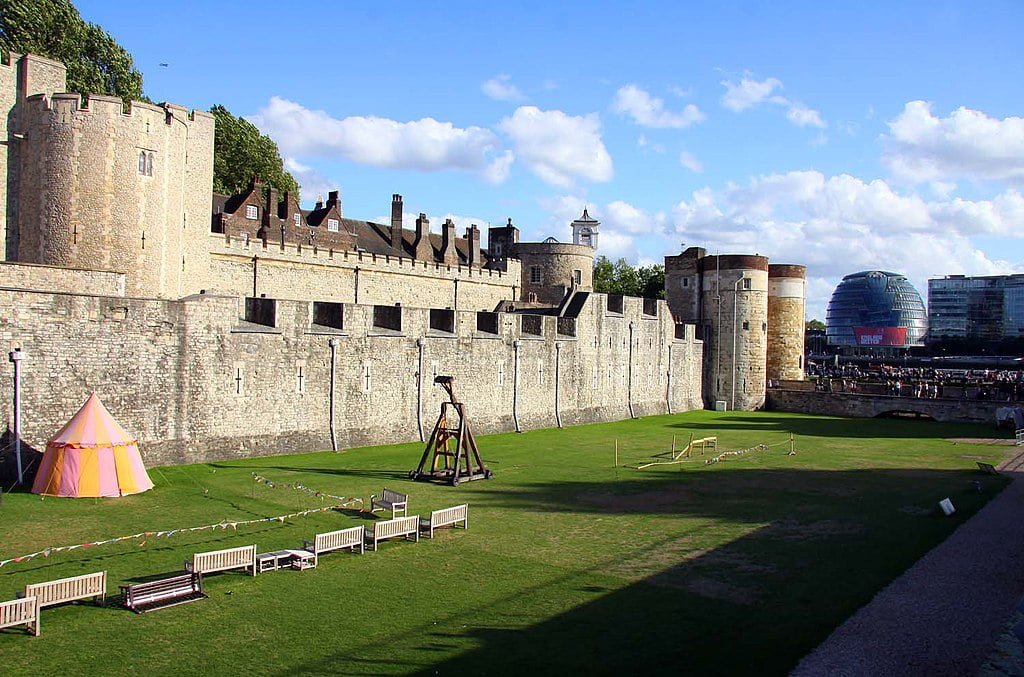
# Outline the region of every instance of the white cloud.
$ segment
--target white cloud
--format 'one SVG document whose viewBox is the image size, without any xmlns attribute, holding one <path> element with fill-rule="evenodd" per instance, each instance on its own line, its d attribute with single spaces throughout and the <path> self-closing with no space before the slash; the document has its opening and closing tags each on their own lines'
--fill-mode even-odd
<svg viewBox="0 0 1024 677">
<path fill-rule="evenodd" d="M 504 159 L 500 154 L 500 141 L 491 130 L 473 126 L 462 128 L 430 118 L 404 122 L 372 116 L 354 116 L 338 119 L 322 111 L 308 109 L 297 103 L 275 96 L 249 120 L 276 141 L 284 155 L 291 157 L 322 157 L 343 158 L 354 162 L 381 167 L 434 171 L 450 169 L 459 169 L 493 174 L 492 163 Z"/>
<path fill-rule="evenodd" d="M 484 171 L 484 177 L 489 183 L 497 185 L 503 183 L 509 177 L 511 166 L 514 161 L 514 155 L 512 151 L 507 150 L 492 161 Z"/>
<path fill-rule="evenodd" d="M 520 101 L 526 98 L 519 88 L 512 83 L 509 74 L 500 74 L 484 82 L 481 86 L 481 91 L 490 98 L 499 101 Z"/>
<path fill-rule="evenodd" d="M 679 86 L 675 85 L 668 86 L 668 91 L 674 95 L 681 98 L 687 98 L 693 95 L 694 91 L 692 87 L 688 88 L 683 88 Z"/>
<path fill-rule="evenodd" d="M 821 128 L 827 127 L 826 123 L 822 120 L 818 111 L 807 107 L 797 103 L 793 103 L 787 111 L 787 118 L 794 124 L 801 127 L 810 126 Z"/>
<path fill-rule="evenodd" d="M 616 94 L 612 107 L 614 111 L 631 117 L 635 123 L 645 127 L 658 128 L 673 128 L 678 129 L 685 128 L 704 121 L 707 117 L 696 105 L 690 104 L 684 107 L 682 111 L 674 112 L 666 110 L 662 99 L 650 95 L 647 91 L 633 84 L 629 84 L 619 89 Z"/>
<path fill-rule="evenodd" d="M 718 192 L 705 187 L 675 206 L 670 217 L 684 239 L 723 253 L 758 252 L 778 261 L 808 264 L 810 276 L 829 281 L 828 295 L 843 275 L 865 269 L 891 270 L 907 275 L 923 295 L 927 278 L 952 273 L 991 274 L 1011 271 L 1014 267 L 1010 262 L 989 256 L 970 241 L 975 235 L 1024 239 L 1024 196 L 1011 189 L 989 200 L 940 199 L 928 201 L 915 193 L 899 193 L 883 180 L 866 181 L 846 174 L 828 177 L 814 170 L 754 177 L 745 185 L 730 185 Z M 828 297 L 809 297 L 809 308 L 823 309 Z"/>
<path fill-rule="evenodd" d="M 680 164 L 684 167 L 696 173 L 699 173 L 703 171 L 703 164 L 691 153 L 687 151 L 682 151 L 679 158 Z"/>
<path fill-rule="evenodd" d="M 773 91 L 782 89 L 782 82 L 776 78 L 770 77 L 762 81 L 758 81 L 752 78 L 750 73 L 745 73 L 738 84 L 724 79 L 721 83 L 726 89 L 726 93 L 722 97 L 721 102 L 724 107 L 735 112 L 740 112 L 756 105 L 766 100 L 771 96 Z"/>
<path fill-rule="evenodd" d="M 333 182 L 313 168 L 303 164 L 287 156 L 284 160 L 284 167 L 296 180 L 300 186 L 300 194 L 306 203 L 312 203 L 318 196 L 325 196 L 331 191 L 337 189 L 337 183 Z"/>
<path fill-rule="evenodd" d="M 631 234 L 641 234 L 650 233 L 656 230 L 657 226 L 656 220 L 649 215 L 643 210 L 621 200 L 617 200 L 610 203 L 602 210 L 596 210 L 596 218 L 602 221 L 601 232 L 613 231 L 624 231 Z"/>
<path fill-rule="evenodd" d="M 536 175 L 549 184 L 565 187 L 570 186 L 576 178 L 599 182 L 609 181 L 614 174 L 612 159 L 602 140 L 600 121 L 597 115 L 571 116 L 559 110 L 544 111 L 532 106 L 521 106 L 509 117 L 504 118 L 499 124 L 499 129 L 508 135 L 514 143 L 516 157 L 526 164 Z"/>
<path fill-rule="evenodd" d="M 542 84 L 543 89 L 547 91 L 551 91 L 555 90 L 559 88 L 558 82 L 552 79 L 545 79 Z"/>
<path fill-rule="evenodd" d="M 895 177 L 915 182 L 962 178 L 981 180 L 1006 180 L 1018 184 L 1024 181 L 1024 117 L 991 118 L 982 112 L 962 107 L 941 119 L 932 113 L 930 104 L 923 101 L 911 101 L 906 104 L 901 114 L 888 123 L 889 135 L 883 137 L 885 148 L 882 161 Z"/>
<path fill-rule="evenodd" d="M 648 148 L 653 152 L 660 154 L 662 154 L 666 152 L 664 145 L 657 143 L 651 142 L 644 134 L 640 134 L 637 140 L 637 146 L 641 148 Z"/>
<path fill-rule="evenodd" d="M 762 103 L 767 103 L 787 107 L 786 117 L 790 122 L 800 127 L 812 126 L 821 129 L 827 128 L 827 124 L 821 117 L 820 112 L 801 103 L 773 93 L 783 88 L 782 82 L 777 78 L 769 77 L 762 81 L 756 80 L 746 71 L 738 84 L 725 79 L 720 83 L 727 89 L 721 100 L 722 106 L 735 112 L 741 112 Z"/>
</svg>

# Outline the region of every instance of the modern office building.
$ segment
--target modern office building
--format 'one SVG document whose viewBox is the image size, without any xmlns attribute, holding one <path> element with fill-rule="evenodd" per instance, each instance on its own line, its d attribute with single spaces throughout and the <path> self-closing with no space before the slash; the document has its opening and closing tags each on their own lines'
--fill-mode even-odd
<svg viewBox="0 0 1024 677">
<path fill-rule="evenodd" d="M 827 344 L 847 354 L 866 354 L 891 355 L 903 353 L 910 348 L 923 347 L 928 327 L 928 316 L 921 296 L 905 276 L 890 272 L 878 271 L 862 271 L 844 277 L 833 293 L 827 309 L 826 322 Z"/>
<path fill-rule="evenodd" d="M 928 280 L 929 332 L 927 342 L 932 347 L 947 347 L 955 351 L 962 349 L 971 352 L 1006 349 L 1024 343 L 1024 274 L 970 277 L 961 274 Z"/>
</svg>

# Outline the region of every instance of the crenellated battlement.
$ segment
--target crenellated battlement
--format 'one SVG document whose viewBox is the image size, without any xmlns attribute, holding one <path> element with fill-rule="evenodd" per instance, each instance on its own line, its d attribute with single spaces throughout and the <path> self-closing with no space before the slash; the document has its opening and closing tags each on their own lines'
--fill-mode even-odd
<svg viewBox="0 0 1024 677">
<path fill-rule="evenodd" d="M 36 94 L 26 97 L 25 102 L 26 113 L 30 115 L 34 112 L 50 112 L 105 115 L 129 118 L 149 116 L 158 116 L 169 127 L 175 120 L 212 125 L 214 118 L 209 112 L 169 103 L 152 104 L 139 101 L 125 101 L 117 97 L 102 95 L 84 95 L 77 93 L 61 92 L 50 95 Z"/>
</svg>

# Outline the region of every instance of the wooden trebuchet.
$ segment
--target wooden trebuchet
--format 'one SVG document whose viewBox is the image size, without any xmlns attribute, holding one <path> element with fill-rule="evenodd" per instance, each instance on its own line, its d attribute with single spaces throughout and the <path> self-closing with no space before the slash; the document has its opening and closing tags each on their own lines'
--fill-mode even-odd
<svg viewBox="0 0 1024 677">
<path fill-rule="evenodd" d="M 418 514 L 414 516 L 404 517 L 376 522 L 372 526 L 366 533 L 366 542 L 376 551 L 379 542 L 390 538 L 403 537 L 407 540 L 419 541 L 419 528 L 420 518 Z"/>
<path fill-rule="evenodd" d="M 434 382 L 442 387 L 449 396 L 449 402 L 442 402 L 440 415 L 434 427 L 417 468 L 409 473 L 410 479 L 442 481 L 456 486 L 462 481 L 493 478 L 493 472 L 486 467 L 481 457 L 469 423 L 466 405 L 457 401 L 453 391 L 454 378 L 450 376 L 436 376 Z"/>
<path fill-rule="evenodd" d="M 37 597 L 27 597 L 10 601 L 0 602 L 0 628 L 4 628 L 22 625 L 26 625 L 28 630 L 38 637 L 40 633 L 39 614 L 40 610 Z"/>
<path fill-rule="evenodd" d="M 453 507 L 431 511 L 429 518 L 422 519 L 420 523 L 420 527 L 423 532 L 427 533 L 429 538 L 433 538 L 434 530 L 449 526 L 457 527 L 460 521 L 464 529 L 468 529 L 468 504 L 462 504 Z"/>
<path fill-rule="evenodd" d="M 170 577 L 128 585 L 121 585 L 124 606 L 136 613 L 141 613 L 185 603 L 207 597 L 203 592 L 201 578 L 198 573 L 192 572 Z"/>
<path fill-rule="evenodd" d="M 239 568 L 249 569 L 254 577 L 257 573 L 256 564 L 256 545 L 227 549 L 193 554 L 192 562 L 186 562 L 186 570 L 200 575 Z"/>
</svg>

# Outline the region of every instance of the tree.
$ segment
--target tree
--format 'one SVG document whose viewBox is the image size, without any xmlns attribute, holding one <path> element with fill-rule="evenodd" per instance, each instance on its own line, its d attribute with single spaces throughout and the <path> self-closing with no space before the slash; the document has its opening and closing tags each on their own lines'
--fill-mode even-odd
<svg viewBox="0 0 1024 677">
<path fill-rule="evenodd" d="M 825 331 L 826 327 L 824 323 L 816 319 L 812 319 L 807 321 L 805 327 L 806 331 Z"/>
<path fill-rule="evenodd" d="M 634 269 L 623 257 L 613 263 L 606 256 L 599 256 L 595 261 L 593 279 L 595 292 L 649 298 L 664 298 L 664 266 L 660 264 Z"/>
<path fill-rule="evenodd" d="M 6 52 L 32 53 L 63 62 L 67 70 L 67 89 L 72 92 L 117 96 L 127 101 L 144 100 L 142 74 L 135 68 L 131 55 L 99 25 L 86 22 L 69 0 L 0 0 L 0 49 Z"/>
<path fill-rule="evenodd" d="M 293 176 L 284 169 L 277 144 L 269 137 L 260 133 L 253 124 L 232 114 L 224 106 L 216 105 L 209 109 L 215 118 L 214 163 L 214 191 L 229 195 L 245 190 L 254 175 L 259 177 L 262 183 L 273 187 L 280 191 L 291 191 L 298 200 L 299 186 Z"/>
</svg>

